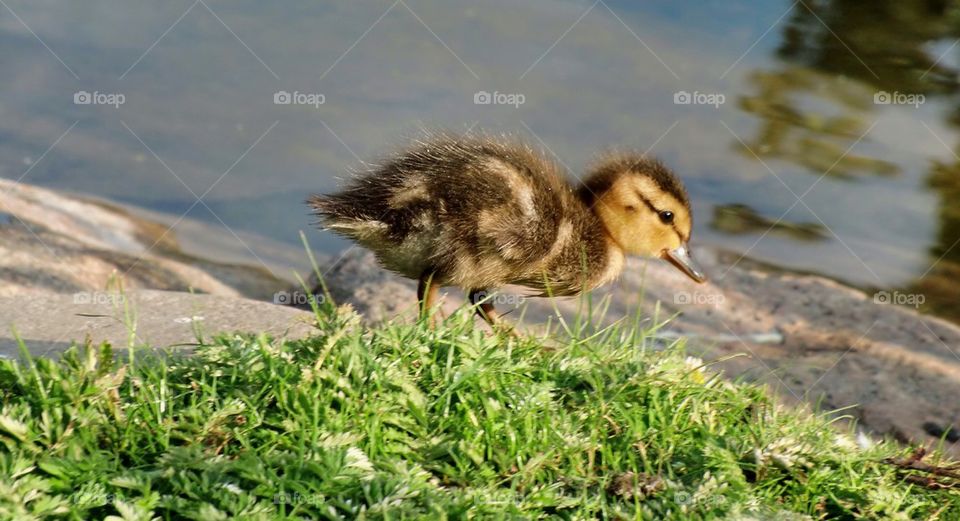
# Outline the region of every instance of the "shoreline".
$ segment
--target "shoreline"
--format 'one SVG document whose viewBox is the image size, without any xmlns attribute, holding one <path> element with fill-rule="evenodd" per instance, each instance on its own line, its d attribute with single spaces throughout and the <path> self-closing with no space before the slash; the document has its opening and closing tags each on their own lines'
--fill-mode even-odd
<svg viewBox="0 0 960 521">
<path fill-rule="evenodd" d="M 593 294 L 593 302 L 609 306 L 606 316 L 593 317 L 591 327 L 600 328 L 623 317 L 640 317 L 641 328 L 669 319 L 657 344 L 668 346 L 682 337 L 693 355 L 718 360 L 716 367 L 728 378 L 765 383 L 786 402 L 835 409 L 851 406 L 847 413 L 875 433 L 898 439 L 931 442 L 946 434 L 950 453 L 960 454 L 960 404 L 942 399 L 960 392 L 960 326 L 903 306 L 876 303 L 869 293 L 818 275 L 798 274 L 746 258 L 730 269 L 738 254 L 704 248 L 696 253 L 715 280 L 697 287 L 665 262 L 630 259 L 620 281 Z M 108 288 L 121 288 L 133 297 L 163 289 L 165 306 L 144 305 L 143 312 L 163 317 L 165 309 L 187 309 L 196 297 L 189 292 L 208 293 L 209 316 L 231 317 L 231 310 L 253 299 L 270 311 L 278 294 L 299 292 L 301 288 L 263 268 L 211 260 L 183 250 L 180 237 L 166 237 L 161 247 L 150 248 L 168 227 L 122 206 L 26 185 L 8 186 L 4 210 L 17 216 L 0 230 L 0 314 L 32 323 L 24 342 L 58 342 L 116 340 L 95 316 L 118 321 L 109 307 L 91 310 L 68 295 L 94 295 Z M 368 323 L 410 319 L 416 307 L 414 283 L 381 270 L 369 252 L 356 247 L 340 255 L 318 258 L 336 303 L 351 304 Z M 502 295 L 513 296 L 502 303 L 511 321 L 523 316 L 526 331 L 537 335 L 545 324 L 555 324 L 562 317 L 570 324 L 580 309 L 578 299 L 529 299 L 508 288 Z M 62 330 L 71 321 L 44 313 L 41 306 L 24 315 L 24 299 L 58 301 L 61 315 L 89 317 L 81 331 Z M 449 313 L 464 302 L 456 290 L 447 290 L 443 310 Z M 167 326 L 157 323 L 141 332 L 163 344 Z M 251 327 L 239 318 L 210 324 L 230 331 Z M 222 229 L 220 236 L 201 243 L 209 247 L 235 239 Z M 201 223 L 195 230 L 216 235 L 216 228 Z M 60 331 L 58 340 L 42 335 L 45 328 Z M 14 341 L 8 323 L 0 341 Z M 277 305 L 278 314 L 294 310 Z M 0 189 L 12 182 L 0 179 Z"/>
</svg>

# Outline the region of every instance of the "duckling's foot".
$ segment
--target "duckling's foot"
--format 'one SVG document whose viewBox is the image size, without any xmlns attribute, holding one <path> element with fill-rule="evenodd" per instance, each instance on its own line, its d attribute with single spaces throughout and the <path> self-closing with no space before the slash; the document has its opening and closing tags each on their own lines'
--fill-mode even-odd
<svg viewBox="0 0 960 521">
<path fill-rule="evenodd" d="M 430 313 L 437 300 L 438 295 L 439 285 L 433 283 L 433 272 L 425 272 L 419 280 L 417 294 L 419 306 L 419 317 L 422 319 L 428 319 L 428 324 L 430 328 L 435 328 L 438 321 L 437 313 Z"/>
<path fill-rule="evenodd" d="M 499 312 L 496 311 L 494 305 L 488 301 L 483 301 L 486 298 L 484 290 L 472 290 L 469 296 L 470 302 L 479 303 L 476 313 L 491 326 L 493 330 L 505 333 L 513 337 L 517 337 L 517 334 L 512 324 L 504 320 Z"/>
</svg>

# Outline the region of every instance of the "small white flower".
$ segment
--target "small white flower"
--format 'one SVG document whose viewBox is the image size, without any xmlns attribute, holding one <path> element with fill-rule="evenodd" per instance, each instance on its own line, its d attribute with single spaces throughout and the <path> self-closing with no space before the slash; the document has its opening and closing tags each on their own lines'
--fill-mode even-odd
<svg viewBox="0 0 960 521">
<path fill-rule="evenodd" d="M 366 454 L 361 449 L 354 447 L 347 448 L 346 461 L 347 467 L 358 470 L 363 474 L 362 479 L 373 479 L 375 471 L 373 466 Z"/>
<path fill-rule="evenodd" d="M 235 484 L 227 482 L 221 485 L 221 487 L 228 491 L 237 495 L 243 494 L 245 491 Z"/>
<path fill-rule="evenodd" d="M 841 448 L 849 450 L 854 450 L 858 448 L 858 445 L 854 439 L 844 433 L 837 433 L 834 440 L 836 445 Z"/>
</svg>

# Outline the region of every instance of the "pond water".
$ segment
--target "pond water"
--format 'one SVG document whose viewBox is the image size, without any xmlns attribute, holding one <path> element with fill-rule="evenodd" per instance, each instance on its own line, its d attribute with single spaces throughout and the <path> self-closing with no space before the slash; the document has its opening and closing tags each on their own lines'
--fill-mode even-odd
<svg viewBox="0 0 960 521">
<path fill-rule="evenodd" d="M 70 2 L 7 0 L 0 10 L 0 176 L 103 197 L 228 229 L 262 256 L 277 241 L 295 247 L 311 220 L 302 200 L 312 192 L 334 190 L 347 171 L 364 160 L 373 161 L 430 128 L 503 132 L 529 140 L 576 174 L 602 149 L 618 146 L 652 151 L 683 175 L 695 204 L 695 242 L 720 246 L 785 268 L 825 274 L 857 285 L 924 295 L 927 308 L 957 319 L 960 272 L 960 175 L 959 8 L 943 1 L 695 2 L 558 1 L 482 2 L 439 0 L 356 1 L 335 3 L 173 0 L 156 4 L 116 1 Z M 312 244 L 321 251 L 335 252 L 346 244 L 329 234 L 309 231 Z"/>
</svg>

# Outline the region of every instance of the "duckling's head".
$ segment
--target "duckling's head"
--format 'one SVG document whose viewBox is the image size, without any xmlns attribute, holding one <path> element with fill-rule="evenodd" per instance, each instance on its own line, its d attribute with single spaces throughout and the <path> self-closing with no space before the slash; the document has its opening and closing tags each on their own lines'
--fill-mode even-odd
<svg viewBox="0 0 960 521">
<path fill-rule="evenodd" d="M 659 161 L 642 155 L 620 154 L 607 157 L 594 166 L 577 193 L 599 218 L 611 240 L 626 253 L 668 260 L 697 282 L 704 282 L 706 277 L 690 256 L 688 243 L 692 227 L 692 215 L 687 194 L 678 177 Z"/>
</svg>

